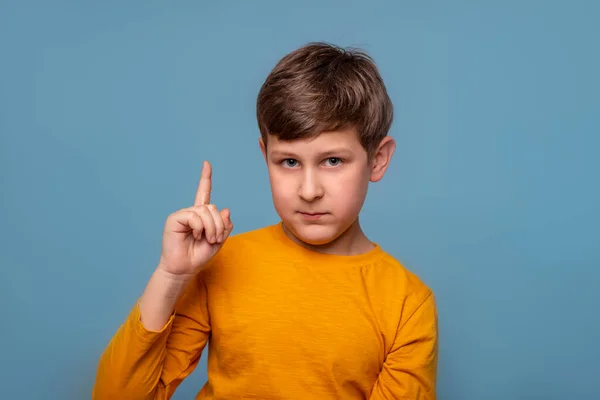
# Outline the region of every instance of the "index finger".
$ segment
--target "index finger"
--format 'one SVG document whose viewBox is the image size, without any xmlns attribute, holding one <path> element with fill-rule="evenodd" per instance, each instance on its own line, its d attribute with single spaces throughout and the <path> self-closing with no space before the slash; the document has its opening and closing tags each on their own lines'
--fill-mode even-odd
<svg viewBox="0 0 600 400">
<path fill-rule="evenodd" d="M 210 199 L 212 184 L 212 169 L 211 165 L 208 161 L 204 161 L 199 184 L 195 199 L 194 206 L 205 205 L 210 204 Z"/>
</svg>

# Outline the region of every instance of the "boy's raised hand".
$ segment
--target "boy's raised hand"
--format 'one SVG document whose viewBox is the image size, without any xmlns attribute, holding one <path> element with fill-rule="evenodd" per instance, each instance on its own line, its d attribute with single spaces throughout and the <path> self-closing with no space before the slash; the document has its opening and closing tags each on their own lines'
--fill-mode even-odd
<svg viewBox="0 0 600 400">
<path fill-rule="evenodd" d="M 162 247 L 162 253 L 160 259 L 159 268 L 171 274 L 178 275 L 192 275 L 197 273 L 220 249 L 234 228 L 230 218 L 230 212 L 227 208 L 220 211 L 210 202 L 212 180 L 212 168 L 209 162 L 205 161 L 203 165 L 202 171 L 194 206 L 180 210 L 172 214 L 167 218 L 163 234 Z"/>
</svg>

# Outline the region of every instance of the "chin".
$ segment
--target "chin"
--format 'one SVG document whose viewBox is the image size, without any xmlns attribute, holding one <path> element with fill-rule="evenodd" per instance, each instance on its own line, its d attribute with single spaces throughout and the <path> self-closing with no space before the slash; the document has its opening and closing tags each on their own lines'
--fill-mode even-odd
<svg viewBox="0 0 600 400">
<path fill-rule="evenodd" d="M 333 241 L 338 238 L 341 232 L 335 227 L 326 225 L 312 224 L 307 225 L 301 224 L 295 224 L 286 224 L 295 236 L 304 243 L 315 246 L 325 245 Z"/>
</svg>

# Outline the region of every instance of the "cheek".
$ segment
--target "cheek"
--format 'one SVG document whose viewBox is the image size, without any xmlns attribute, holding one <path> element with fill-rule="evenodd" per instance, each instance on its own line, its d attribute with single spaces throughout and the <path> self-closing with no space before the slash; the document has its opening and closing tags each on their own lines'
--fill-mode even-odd
<svg viewBox="0 0 600 400">
<path fill-rule="evenodd" d="M 346 175 L 341 175 L 334 177 L 331 181 L 331 187 L 334 188 L 337 193 L 349 193 L 356 194 L 364 192 L 367 188 L 368 180 L 361 176 L 357 174 L 350 174 Z"/>
<path fill-rule="evenodd" d="M 351 174 L 344 174 L 333 178 L 329 184 L 329 193 L 331 197 L 335 199 L 336 203 L 352 212 L 361 207 L 367 192 L 369 179 L 364 174 L 356 173 Z"/>
<path fill-rule="evenodd" d="M 277 173 L 270 170 L 269 174 L 271 189 L 274 201 L 277 203 L 284 203 L 288 201 L 295 193 L 293 186 L 293 182 L 290 178 Z"/>
</svg>

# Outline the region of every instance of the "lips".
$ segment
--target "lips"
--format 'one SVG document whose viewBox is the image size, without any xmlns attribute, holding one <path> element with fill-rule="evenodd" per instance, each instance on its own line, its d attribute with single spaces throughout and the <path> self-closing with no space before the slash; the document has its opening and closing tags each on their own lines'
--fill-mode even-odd
<svg viewBox="0 0 600 400">
<path fill-rule="evenodd" d="M 309 220 L 317 220 L 326 215 L 328 214 L 324 212 L 306 212 L 298 211 L 298 212 L 304 219 Z"/>
<path fill-rule="evenodd" d="M 323 212 L 309 212 L 297 211 L 301 214 L 311 216 L 324 215 L 327 213 Z"/>
</svg>

